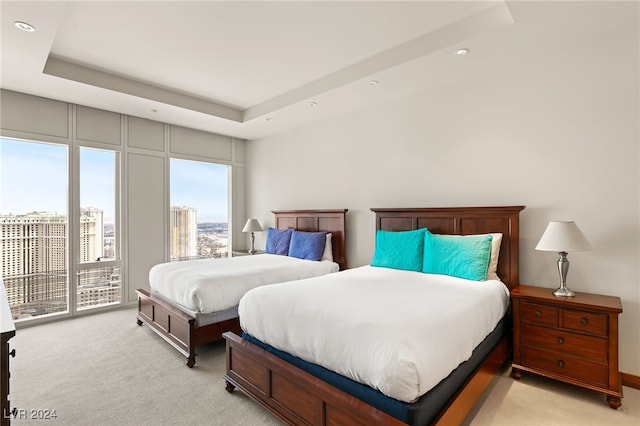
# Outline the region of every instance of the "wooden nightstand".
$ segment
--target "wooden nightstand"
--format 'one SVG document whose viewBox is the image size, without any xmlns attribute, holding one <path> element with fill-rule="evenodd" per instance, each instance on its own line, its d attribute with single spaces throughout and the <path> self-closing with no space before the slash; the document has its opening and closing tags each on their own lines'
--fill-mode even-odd
<svg viewBox="0 0 640 426">
<path fill-rule="evenodd" d="M 514 356 L 512 366 L 512 377 L 519 379 L 523 370 L 607 394 L 607 401 L 612 408 L 616 409 L 621 406 L 622 391 L 618 363 L 618 316 L 622 311 L 621 298 L 585 293 L 577 293 L 573 298 L 558 298 L 552 295 L 553 289 L 526 286 L 522 285 L 511 291 L 514 327 Z"/>
<path fill-rule="evenodd" d="M 234 251 L 236 250 L 232 251 L 232 257 L 252 255 L 252 254 L 247 251 Z M 253 255 L 256 255 L 266 253 L 263 251 L 257 250 Z"/>
</svg>

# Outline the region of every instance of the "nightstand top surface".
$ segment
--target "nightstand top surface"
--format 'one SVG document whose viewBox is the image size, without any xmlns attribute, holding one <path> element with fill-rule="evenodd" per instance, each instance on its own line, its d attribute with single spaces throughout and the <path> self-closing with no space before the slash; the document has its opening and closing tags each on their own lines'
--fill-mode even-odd
<svg viewBox="0 0 640 426">
<path fill-rule="evenodd" d="M 232 256 L 239 256 L 252 255 L 252 254 L 247 251 L 249 250 L 233 250 L 232 252 Z M 253 252 L 253 255 L 264 254 L 266 252 L 263 250 L 256 250 L 254 254 Z"/>
<path fill-rule="evenodd" d="M 548 288 L 520 285 L 511 291 L 511 296 L 515 298 L 529 299 L 530 300 L 558 306 L 599 308 L 606 311 L 620 313 L 622 312 L 622 305 L 619 297 L 580 292 L 576 292 L 575 297 L 565 298 L 556 297 L 552 293 L 554 289 Z"/>
</svg>

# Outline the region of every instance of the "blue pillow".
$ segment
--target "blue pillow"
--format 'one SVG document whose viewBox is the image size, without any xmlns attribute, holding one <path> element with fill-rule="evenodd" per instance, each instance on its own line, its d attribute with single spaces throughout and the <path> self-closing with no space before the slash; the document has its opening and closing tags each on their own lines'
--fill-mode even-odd
<svg viewBox="0 0 640 426">
<path fill-rule="evenodd" d="M 420 229 L 411 231 L 390 231 L 378 230 L 376 234 L 376 244 L 371 266 L 422 272 L 425 228 Z"/>
<path fill-rule="evenodd" d="M 288 255 L 291 257 L 316 261 L 321 260 L 323 255 L 326 242 L 326 232 L 305 232 L 293 230 Z"/>
<path fill-rule="evenodd" d="M 428 273 L 448 275 L 470 280 L 481 281 L 485 280 L 491 254 L 492 235 L 465 236 L 433 234 L 427 231 L 425 237 L 423 267 L 423 272 Z"/>
<path fill-rule="evenodd" d="M 290 242 L 293 230 L 294 229 L 279 230 L 269 227 L 267 230 L 267 238 L 265 252 L 267 253 L 281 255 L 288 255 L 289 251 Z"/>
</svg>

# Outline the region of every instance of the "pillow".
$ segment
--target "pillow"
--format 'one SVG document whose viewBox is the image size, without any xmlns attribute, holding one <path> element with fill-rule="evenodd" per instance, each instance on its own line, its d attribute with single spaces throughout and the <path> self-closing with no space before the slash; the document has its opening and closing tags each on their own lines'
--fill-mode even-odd
<svg viewBox="0 0 640 426">
<path fill-rule="evenodd" d="M 267 253 L 281 255 L 288 255 L 289 251 L 290 242 L 293 230 L 294 229 L 279 230 L 269 227 L 267 230 L 267 237 L 265 251 Z"/>
<path fill-rule="evenodd" d="M 423 253 L 424 247 L 424 239 L 426 228 L 410 231 L 390 231 L 378 230 L 376 234 L 376 244 L 373 258 L 371 262 L 371 266 L 422 272 Z"/>
<path fill-rule="evenodd" d="M 486 279 L 491 252 L 492 236 L 488 234 L 484 235 L 472 235 L 466 236 L 433 234 L 427 231 L 425 237 L 423 267 L 423 272 L 428 273 L 448 275 L 475 281 L 482 281 Z"/>
<path fill-rule="evenodd" d="M 326 239 L 324 251 L 321 260 L 323 261 L 327 260 L 328 261 L 333 262 L 332 243 L 332 236 L 331 232 L 326 234 Z"/>
<path fill-rule="evenodd" d="M 326 232 L 305 232 L 293 230 L 288 255 L 292 257 L 309 260 L 317 261 L 321 260 L 325 247 L 327 238 L 326 236 Z"/>
<path fill-rule="evenodd" d="M 487 272 L 486 280 L 498 280 L 500 279 L 497 273 L 497 268 L 499 255 L 503 233 L 491 233 L 492 239 L 491 255 Z"/>
</svg>

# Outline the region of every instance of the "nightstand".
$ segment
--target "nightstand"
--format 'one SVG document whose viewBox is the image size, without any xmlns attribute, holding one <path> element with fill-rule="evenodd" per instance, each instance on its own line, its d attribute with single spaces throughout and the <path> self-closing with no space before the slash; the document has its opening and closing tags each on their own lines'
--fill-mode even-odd
<svg viewBox="0 0 640 426">
<path fill-rule="evenodd" d="M 247 251 L 232 251 L 232 257 L 252 255 L 252 254 Z M 253 255 L 255 255 L 262 254 L 265 252 L 263 251 L 257 250 Z"/>
<path fill-rule="evenodd" d="M 586 388 L 606 394 L 609 405 L 614 409 L 621 406 L 622 391 L 618 363 L 618 316 L 622 311 L 621 298 L 587 293 L 576 293 L 576 297 L 566 298 L 558 298 L 552 295 L 552 289 L 527 286 L 522 285 L 511 291 L 513 313 L 514 353 L 512 368 L 512 377 L 519 379 L 523 370 Z"/>
</svg>

